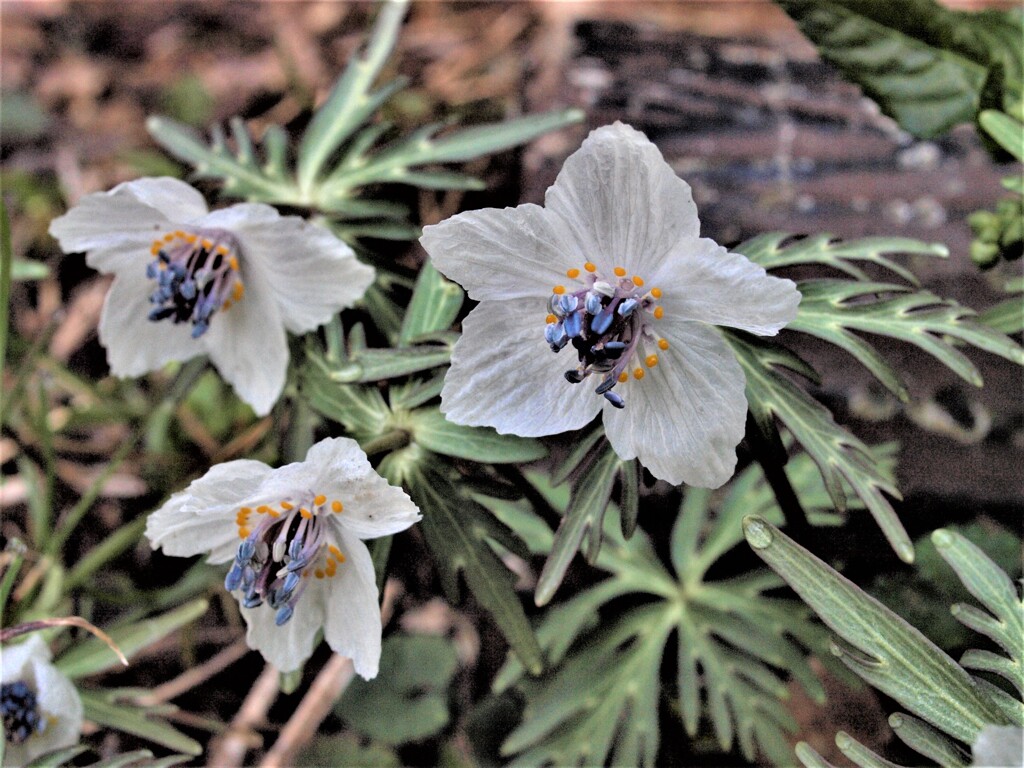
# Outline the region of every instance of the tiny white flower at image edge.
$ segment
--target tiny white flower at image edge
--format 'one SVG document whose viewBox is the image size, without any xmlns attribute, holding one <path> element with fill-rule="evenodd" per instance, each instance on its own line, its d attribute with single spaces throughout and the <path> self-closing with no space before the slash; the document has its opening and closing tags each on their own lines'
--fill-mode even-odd
<svg viewBox="0 0 1024 768">
<path fill-rule="evenodd" d="M 153 547 L 171 556 L 189 556 L 206 553 L 211 564 L 231 563 L 224 586 L 237 596 L 248 627 L 247 642 L 284 673 L 298 669 L 313 652 L 317 632 L 323 627 L 325 641 L 336 652 L 352 659 L 356 673 L 369 680 L 378 673 L 382 629 L 374 567 L 364 540 L 400 532 L 421 519 L 418 508 L 401 488 L 392 486 L 375 472 L 356 441 L 346 438 L 328 438 L 311 447 L 304 461 L 273 469 L 258 461 L 240 460 L 219 464 L 171 498 L 148 518 L 146 534 Z"/>
<path fill-rule="evenodd" d="M 4 730 L 4 766 L 22 766 L 42 755 L 74 745 L 79 741 L 83 720 L 83 706 L 77 690 L 71 681 L 52 664 L 50 649 L 38 634 L 31 634 L 25 639 L 0 646 L 0 710 L 3 716 Z"/>
<path fill-rule="evenodd" d="M 674 483 L 716 488 L 732 477 L 746 421 L 745 376 L 717 325 L 772 336 L 795 318 L 801 295 L 792 281 L 768 275 L 762 267 L 699 235 L 699 221 L 689 185 L 679 178 L 644 134 L 620 122 L 596 129 L 567 160 L 542 205 L 464 212 L 425 229 L 420 241 L 439 271 L 464 287 L 479 304 L 465 320 L 442 391 L 442 410 L 453 423 L 494 427 L 498 432 L 533 437 L 580 429 L 601 412 L 612 449 L 623 459 L 636 458 L 657 477 Z"/>
<path fill-rule="evenodd" d="M 88 266 L 115 276 L 105 301 L 99 325 L 99 334 L 113 375 L 130 378 L 203 353 L 258 415 L 265 415 L 281 395 L 289 362 L 286 332 L 305 333 L 327 322 L 335 313 L 359 300 L 373 281 L 374 269 L 359 262 L 350 248 L 327 229 L 294 216 L 281 216 L 272 206 L 246 202 L 210 212 L 200 192 L 180 180 L 162 177 L 131 180 L 108 191 L 84 196 L 72 209 L 51 222 L 50 231 L 66 253 L 85 252 Z"/>
</svg>

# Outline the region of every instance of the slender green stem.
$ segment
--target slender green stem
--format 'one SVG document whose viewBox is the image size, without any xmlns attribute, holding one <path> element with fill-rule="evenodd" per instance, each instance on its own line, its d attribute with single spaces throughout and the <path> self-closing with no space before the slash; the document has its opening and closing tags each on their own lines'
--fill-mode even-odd
<svg viewBox="0 0 1024 768">
<path fill-rule="evenodd" d="M 0 582 L 0 626 L 3 626 L 3 617 L 6 609 L 7 601 L 24 559 L 24 544 L 16 539 L 12 539 L 7 546 L 6 551 L 13 554 L 12 560 L 8 565 Z"/>
<path fill-rule="evenodd" d="M 361 443 L 361 447 L 368 456 L 372 456 L 378 454 L 398 450 L 409 445 L 411 441 L 410 435 L 406 430 L 400 429 L 396 429 Z"/>
<path fill-rule="evenodd" d="M 786 521 L 787 531 L 793 538 L 804 538 L 806 542 L 813 533 L 813 529 L 794 489 L 776 452 L 748 411 L 746 438 L 753 456 L 761 467 Z"/>
<path fill-rule="evenodd" d="M 126 440 L 119 447 L 108 463 L 60 524 L 58 529 L 50 539 L 45 550 L 48 554 L 56 555 L 67 540 L 98 497 L 106 481 L 118 468 L 135 445 L 135 440 Z"/>
</svg>

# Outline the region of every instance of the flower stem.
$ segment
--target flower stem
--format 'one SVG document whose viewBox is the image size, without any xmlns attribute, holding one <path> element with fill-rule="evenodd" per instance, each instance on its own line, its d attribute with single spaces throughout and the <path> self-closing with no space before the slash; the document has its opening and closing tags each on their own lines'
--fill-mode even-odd
<svg viewBox="0 0 1024 768">
<path fill-rule="evenodd" d="M 786 523 L 787 531 L 793 538 L 803 538 L 806 543 L 813 533 L 813 528 L 785 471 L 783 462 L 779 458 L 778 454 L 748 411 L 746 434 L 747 443 L 754 458 L 760 466 L 782 512 Z"/>
<path fill-rule="evenodd" d="M 366 441 L 361 444 L 363 451 L 369 456 L 382 453 L 389 452 L 403 448 L 409 445 L 411 441 L 410 435 L 406 430 L 400 429 L 394 429 L 384 434 Z"/>
</svg>

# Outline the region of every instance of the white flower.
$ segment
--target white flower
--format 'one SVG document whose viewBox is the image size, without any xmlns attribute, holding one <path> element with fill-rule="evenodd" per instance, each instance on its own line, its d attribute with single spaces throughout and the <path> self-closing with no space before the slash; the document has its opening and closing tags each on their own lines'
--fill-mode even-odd
<svg viewBox="0 0 1024 768">
<path fill-rule="evenodd" d="M 172 178 L 145 178 L 121 184 L 108 192 L 86 195 L 74 208 L 51 223 L 50 230 L 65 252 L 87 251 L 87 263 L 95 269 L 116 275 L 102 311 L 98 332 L 114 376 L 136 376 L 204 353 L 258 415 L 266 414 L 280 396 L 285 380 L 289 353 L 285 330 L 302 334 L 328 321 L 334 313 L 357 302 L 374 279 L 374 269 L 357 261 L 351 249 L 323 227 L 293 216 L 283 217 L 270 205 L 245 203 L 209 212 L 202 195 L 188 184 Z"/>
<path fill-rule="evenodd" d="M 4 737 L 3 766 L 20 766 L 30 762 L 38 756 L 74 745 L 79 741 L 83 718 L 83 706 L 75 686 L 50 663 L 51 655 L 47 644 L 36 634 L 32 634 L 25 641 L 5 646 L 0 650 L 0 711 L 3 717 Z"/>
<path fill-rule="evenodd" d="M 381 647 L 381 618 L 373 563 L 363 539 L 398 533 L 421 519 L 418 509 L 405 493 L 376 474 L 356 442 L 346 437 L 323 440 L 310 449 L 304 461 L 273 469 L 258 461 L 238 460 L 217 465 L 183 491 L 173 495 L 147 522 L 146 534 L 153 546 L 172 556 L 188 556 L 208 552 L 210 564 L 234 561 L 225 581 L 226 588 L 236 593 L 248 626 L 247 643 L 283 672 L 295 670 L 312 654 L 317 631 L 323 626 L 325 639 L 333 650 L 352 659 L 356 672 L 368 680 L 377 674 Z"/>
<path fill-rule="evenodd" d="M 567 160 L 554 185 L 546 191 L 545 204 L 465 212 L 424 230 L 421 242 L 440 272 L 463 285 L 479 304 L 465 320 L 442 391 L 442 410 L 453 423 L 494 426 L 498 432 L 536 437 L 581 428 L 603 410 L 605 430 L 615 452 L 624 459 L 637 457 L 655 476 L 673 482 L 716 488 L 734 473 L 737 446 L 744 434 L 746 407 L 744 374 L 716 325 L 738 328 L 760 335 L 773 335 L 795 317 L 800 295 L 792 281 L 772 277 L 751 261 L 699 236 L 699 222 L 690 187 L 675 174 L 645 135 L 619 122 L 595 130 Z"/>
</svg>

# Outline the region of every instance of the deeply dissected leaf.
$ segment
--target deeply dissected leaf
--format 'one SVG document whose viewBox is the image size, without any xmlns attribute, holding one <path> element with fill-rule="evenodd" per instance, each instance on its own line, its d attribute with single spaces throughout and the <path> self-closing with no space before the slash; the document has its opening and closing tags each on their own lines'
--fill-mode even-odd
<svg viewBox="0 0 1024 768">
<path fill-rule="evenodd" d="M 746 374 L 746 392 L 749 408 L 759 426 L 767 436 L 774 431 L 777 417 L 817 464 L 829 494 L 838 509 L 846 508 L 845 482 L 869 510 L 898 556 L 906 562 L 914 560 L 912 543 L 886 495 L 901 498 L 892 473 L 876 461 L 865 444 L 837 424 L 828 410 L 814 400 L 779 369 L 786 369 L 806 375 L 814 374 L 799 358 L 780 347 L 766 344 L 750 336 L 731 333 L 726 336 Z"/>
<path fill-rule="evenodd" d="M 978 609 L 970 605 L 957 604 L 952 607 L 954 616 L 962 623 L 986 636 L 1000 646 L 1006 656 L 986 650 L 968 650 L 961 659 L 961 665 L 967 669 L 987 671 L 1002 676 L 1015 687 L 1019 696 L 1024 696 L 1024 604 L 1016 587 L 1007 574 L 978 547 L 956 531 L 940 529 L 932 533 L 932 540 L 939 554 L 956 572 L 960 580 L 967 589 L 990 613 Z"/>
<path fill-rule="evenodd" d="M 962 747 L 922 720 L 902 713 L 895 713 L 888 718 L 889 724 L 898 737 L 911 748 L 942 766 L 966 766 L 970 764 L 970 757 Z"/>
<path fill-rule="evenodd" d="M 998 64 L 1004 75 L 998 86 L 1002 92 L 1019 97 L 1022 83 L 1021 18 L 998 10 L 975 13 L 952 11 L 931 0 L 904 0 L 898 4 L 881 0 L 777 0 L 784 10 L 795 20 L 804 34 L 816 45 L 823 58 L 837 66 L 847 78 L 860 85 L 868 96 L 876 101 L 884 113 L 894 118 L 903 128 L 919 138 L 935 137 L 957 124 L 974 120 L 991 67 Z"/>
<path fill-rule="evenodd" d="M 408 0 L 389 0 L 383 3 L 363 56 L 354 56 L 309 125 L 299 146 L 298 163 L 298 180 L 300 189 L 309 190 L 327 160 L 338 148 L 350 136 L 403 84 L 399 80 L 384 86 L 376 92 L 369 91 L 397 42 L 398 33 L 408 5 Z"/>
<path fill-rule="evenodd" d="M 916 629 L 761 518 L 753 516 L 744 519 L 744 530 L 748 542 L 757 554 L 776 571 L 849 647 L 835 646 L 834 652 L 857 674 L 941 731 L 961 741 L 971 744 L 986 723 L 1005 724 L 1009 722 L 992 700 L 983 694 L 960 666 Z"/>
<path fill-rule="evenodd" d="M 749 497 L 776 520 L 782 516 L 757 466 L 746 469 L 714 516 L 711 493 L 690 488 L 673 531 L 671 547 L 676 574 L 667 572 L 643 531 L 626 540 L 610 514 L 603 522 L 605 540 L 595 564 L 611 577 L 548 609 L 536 632 L 550 668 L 540 680 L 528 679 L 522 666 L 511 656 L 494 681 L 495 691 L 514 685 L 527 697 L 523 720 L 503 745 L 504 754 L 515 754 L 513 765 L 621 764 L 650 766 L 657 758 L 659 741 L 657 700 L 667 639 L 678 633 L 678 706 L 688 733 L 696 734 L 705 707 L 723 750 L 737 743 L 746 758 L 754 761 L 759 751 L 777 765 L 792 762 L 786 736 L 796 725 L 779 703 L 789 695 L 782 669 L 792 675 L 817 701 L 823 698 L 822 686 L 806 663 L 804 647 L 823 647 L 824 635 L 792 601 L 767 601 L 761 594 L 781 583 L 770 571 L 726 581 L 705 581 L 704 574 L 718 556 L 741 538 L 731 530 L 739 518 L 725 509 L 742 508 Z M 512 527 L 539 554 L 549 554 L 556 541 L 551 529 L 522 502 L 482 498 L 495 515 Z M 829 502 L 811 462 L 802 456 L 793 479 L 801 495 L 826 508 Z M 526 476 L 556 508 L 564 505 L 564 489 L 553 489 L 538 472 Z M 640 596 L 643 607 L 622 609 L 618 598 L 630 598 L 628 605 L 635 605 Z M 599 614 L 607 619 L 593 632 Z"/>
<path fill-rule="evenodd" d="M 389 464 L 385 460 L 380 470 L 394 482 L 403 481 L 410 495 L 423 512 L 423 519 L 419 525 L 434 556 L 434 561 L 441 572 L 443 583 L 449 595 L 457 594 L 458 573 L 463 573 L 467 584 L 476 599 L 492 616 L 513 649 L 527 668 L 536 673 L 542 669 L 543 661 L 538 643 L 518 597 L 514 591 L 512 575 L 491 548 L 490 541 L 495 541 L 508 548 L 517 548 L 517 542 L 500 523 L 477 504 L 462 494 L 460 490 L 443 472 L 426 461 L 410 462 L 396 478 L 399 469 L 389 472 Z"/>
<path fill-rule="evenodd" d="M 363 734 L 391 746 L 420 740 L 436 733 L 449 722 L 448 689 L 457 668 L 457 657 L 453 645 L 443 637 L 398 635 L 387 638 L 383 644 L 378 677 L 373 681 L 354 680 L 334 709 L 349 725 Z"/>
<path fill-rule="evenodd" d="M 421 267 L 413 294 L 403 319 L 399 341 L 400 345 L 407 346 L 420 337 L 440 331 L 448 330 L 456 318 L 463 302 L 464 293 L 458 285 L 444 278 L 429 260 Z"/>
<path fill-rule="evenodd" d="M 927 291 L 908 292 L 906 288 L 894 284 L 831 280 L 806 280 L 799 283 L 802 298 L 797 318 L 787 326 L 791 330 L 807 333 L 847 350 L 863 364 L 893 393 L 905 400 L 909 397 L 900 376 L 870 344 L 852 331 L 881 335 L 910 343 L 929 353 L 964 379 L 978 386 L 982 384 L 980 373 L 965 355 L 953 346 L 952 340 L 963 342 L 998 355 L 1024 366 L 1024 349 L 1005 336 L 974 319 L 974 313 L 950 300 L 942 300 Z"/>
<path fill-rule="evenodd" d="M 828 233 L 799 238 L 783 231 L 759 235 L 744 242 L 733 249 L 768 270 L 800 265 L 816 265 L 832 267 L 858 280 L 869 281 L 869 276 L 857 266 L 858 262 L 873 263 L 898 275 L 912 285 L 919 283 L 914 274 L 889 257 L 896 254 L 910 254 L 946 258 L 949 254 L 947 246 L 936 243 L 927 243 L 903 237 L 871 237 L 840 241 Z"/>
<path fill-rule="evenodd" d="M 499 434 L 493 429 L 485 427 L 470 427 L 449 422 L 437 408 L 422 408 L 411 413 L 409 417 L 413 440 L 427 449 L 440 454 L 480 462 L 497 463 L 530 462 L 544 457 L 548 454 L 544 445 L 535 439 Z"/>
<path fill-rule="evenodd" d="M 306 349 L 306 360 L 301 370 L 300 391 L 310 406 L 319 413 L 345 426 L 346 430 L 358 437 L 380 434 L 384 429 L 391 413 L 380 392 L 375 388 L 342 383 L 332 377 L 332 366 L 313 344 L 309 342 Z"/>
</svg>

